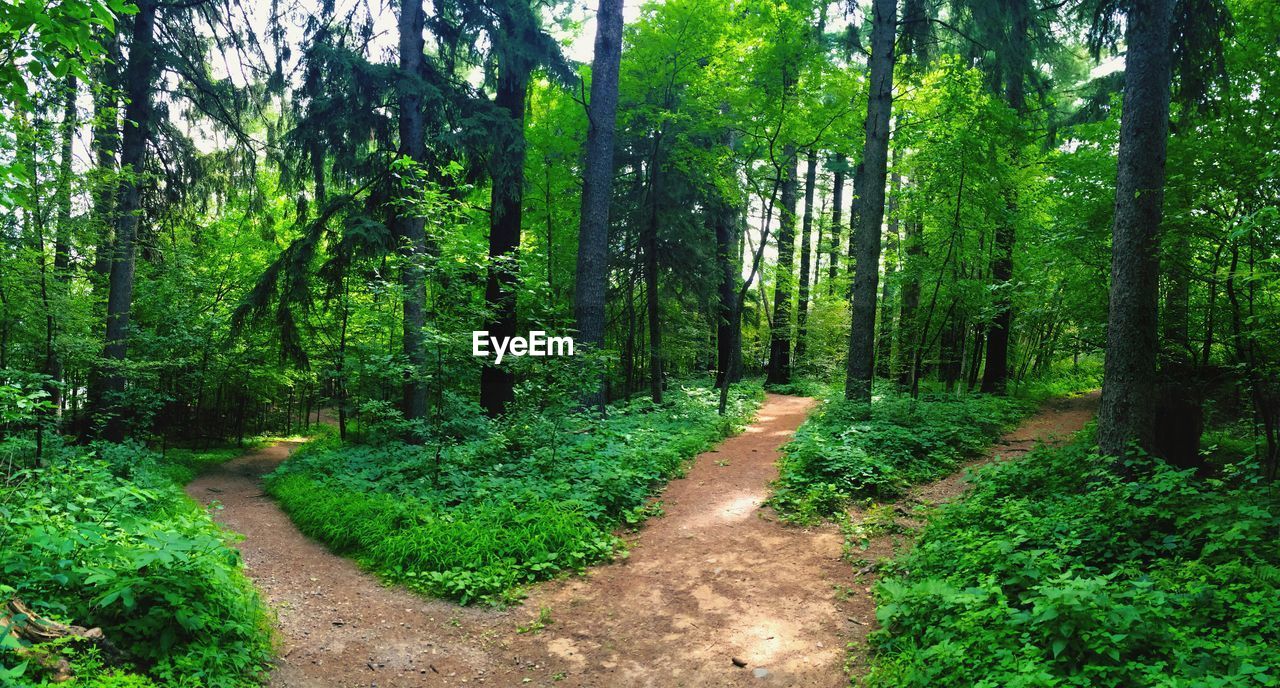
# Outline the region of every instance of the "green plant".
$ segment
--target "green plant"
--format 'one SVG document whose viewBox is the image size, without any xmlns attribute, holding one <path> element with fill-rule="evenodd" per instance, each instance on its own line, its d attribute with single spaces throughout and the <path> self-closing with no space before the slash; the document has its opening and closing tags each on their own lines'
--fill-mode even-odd
<svg viewBox="0 0 1280 688">
<path fill-rule="evenodd" d="M 1100 459 L 1085 441 L 1060 449 L 1038 449 L 1020 461 L 993 465 L 981 472 L 968 496 L 937 511 L 917 544 L 875 588 L 881 630 L 872 635 L 876 658 L 867 681 L 873 686 L 1276 686 L 1274 647 L 1280 646 L 1280 551 L 1274 545 L 1274 534 L 1280 531 L 1280 488 L 1256 480 L 1256 462 L 1235 457 L 1242 465 L 1233 478 L 1200 479 L 1143 456 L 1130 456 L 1122 465 Z"/>
<path fill-rule="evenodd" d="M 607 559 L 619 551 L 620 542 L 612 530 L 661 514 L 661 502 L 651 501 L 653 493 L 682 470 L 689 459 L 710 447 L 748 419 L 762 395 L 758 385 L 736 387 L 729 417 L 717 415 L 715 390 L 691 385 L 672 390 L 662 407 L 642 399 L 612 408 L 606 419 L 573 413 L 549 419 L 533 413 L 512 415 L 506 424 L 489 428 L 477 438 L 412 445 L 396 441 L 344 446 L 329 440 L 303 447 L 266 481 L 268 488 L 303 532 L 354 558 L 387 579 L 431 595 L 467 602 L 507 603 L 518 597 L 519 587 Z"/>
<path fill-rule="evenodd" d="M 98 445 L 104 459 L 80 448 L 54 446 L 48 467 L 29 470 L 13 485 L 0 488 L 0 576 L 14 584 L 9 593 L 22 599 L 41 614 L 99 628 L 149 677 L 166 685 L 200 685 L 216 688 L 256 685 L 270 657 L 270 628 L 264 604 L 243 572 L 238 554 L 227 544 L 228 536 L 166 476 L 159 456 L 134 445 Z M 86 685 L 140 685 L 128 678 L 117 677 Z M 128 478 L 113 470 L 117 463 L 130 465 Z M 77 659 L 92 666 L 93 658 L 85 655 Z"/>
<path fill-rule="evenodd" d="M 887 388 L 879 390 L 868 418 L 861 409 L 841 400 L 828 401 L 798 429 L 779 463 L 780 475 L 769 503 L 788 521 L 805 523 L 833 516 L 857 497 L 893 497 L 901 494 L 908 485 L 938 478 L 956 469 L 962 461 L 978 455 L 996 438 L 1034 408 L 1025 400 L 983 395 L 956 396 L 925 394 L 918 400 Z"/>
</svg>

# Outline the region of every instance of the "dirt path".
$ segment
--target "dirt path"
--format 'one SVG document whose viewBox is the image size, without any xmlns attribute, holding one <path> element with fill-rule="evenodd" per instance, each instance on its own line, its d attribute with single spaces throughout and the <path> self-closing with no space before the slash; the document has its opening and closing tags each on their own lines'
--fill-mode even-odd
<svg viewBox="0 0 1280 688">
<path fill-rule="evenodd" d="M 278 612 L 282 648 L 271 686 L 294 688 L 361 686 L 408 688 L 449 685 L 627 687 L 734 686 L 845 687 L 845 644 L 863 637 L 872 613 L 866 586 L 841 559 L 842 537 L 833 526 L 803 529 L 780 526 L 759 508 L 776 473 L 777 452 L 813 406 L 813 400 L 770 394 L 751 428 L 697 458 L 685 478 L 673 481 L 660 498 L 666 512 L 630 538 L 630 556 L 578 576 L 536 586 L 523 606 L 503 611 L 461 607 L 381 586 L 374 577 L 300 534 L 262 490 L 259 476 L 273 469 L 294 447 L 283 443 L 234 460 L 192 482 L 186 491 L 201 502 L 220 501 L 215 518 L 246 537 L 239 545 L 249 573 Z M 1078 429 L 1090 412 L 1069 407 L 1037 415 L 1023 430 L 1031 438 Z M 944 481 L 918 490 L 918 500 L 941 498 L 961 489 Z M 521 633 L 545 609 L 553 623 L 539 630 Z"/>
</svg>

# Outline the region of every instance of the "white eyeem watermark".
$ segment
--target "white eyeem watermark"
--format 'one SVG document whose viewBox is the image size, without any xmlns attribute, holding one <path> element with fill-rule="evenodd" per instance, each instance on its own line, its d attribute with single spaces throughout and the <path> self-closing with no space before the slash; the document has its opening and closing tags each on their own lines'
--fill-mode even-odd
<svg viewBox="0 0 1280 688">
<path fill-rule="evenodd" d="M 494 363 L 501 364 L 505 356 L 521 357 L 526 356 L 542 357 L 551 356 L 574 356 L 574 342 L 572 337 L 547 337 L 545 331 L 530 331 L 527 338 L 522 336 L 498 338 L 490 337 L 488 331 L 472 331 L 473 357 L 488 357 L 492 351 L 496 355 Z"/>
</svg>

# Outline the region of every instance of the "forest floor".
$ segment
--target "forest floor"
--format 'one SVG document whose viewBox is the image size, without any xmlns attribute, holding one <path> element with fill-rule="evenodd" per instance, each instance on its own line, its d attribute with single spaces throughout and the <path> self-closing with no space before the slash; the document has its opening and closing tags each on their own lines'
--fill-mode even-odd
<svg viewBox="0 0 1280 688">
<path fill-rule="evenodd" d="M 804 528 L 781 525 L 761 503 L 767 498 L 779 451 L 815 404 L 811 399 L 770 394 L 750 428 L 696 458 L 685 477 L 672 481 L 659 498 L 665 513 L 627 536 L 630 554 L 589 572 L 532 587 L 523 606 L 499 610 L 425 599 L 399 588 L 388 588 L 355 564 L 302 535 L 262 489 L 260 478 L 286 458 L 297 444 L 285 442 L 240 457 L 196 478 L 186 490 L 201 503 L 219 502 L 216 520 L 246 537 L 238 544 L 249 573 L 278 614 L 279 657 L 270 685 L 285 688 L 458 686 L 743 686 L 846 687 L 846 644 L 862 646 L 874 620 L 870 573 L 857 574 L 842 558 L 843 536 L 833 524 Z M 1097 395 L 1054 401 L 969 467 L 999 456 L 1024 452 L 1038 441 L 1067 437 L 1091 418 Z M 965 489 L 961 473 L 913 490 L 899 505 L 939 503 Z M 870 538 L 864 558 L 891 556 L 909 537 L 898 533 Z"/>
</svg>

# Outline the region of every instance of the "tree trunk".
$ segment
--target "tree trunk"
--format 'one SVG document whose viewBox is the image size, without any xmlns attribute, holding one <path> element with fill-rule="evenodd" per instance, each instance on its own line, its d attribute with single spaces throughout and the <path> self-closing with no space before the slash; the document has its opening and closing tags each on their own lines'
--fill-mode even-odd
<svg viewBox="0 0 1280 688">
<path fill-rule="evenodd" d="M 802 226 L 799 285 L 798 286 L 798 301 L 796 317 L 797 326 L 796 330 L 795 361 L 802 363 L 806 357 L 807 321 L 810 292 L 811 236 L 813 221 L 813 207 L 815 195 L 817 158 L 815 150 L 811 148 L 807 155 L 805 203 Z"/>
<path fill-rule="evenodd" d="M 645 226 L 643 239 L 644 251 L 643 275 L 645 287 L 647 309 L 646 314 L 649 342 L 649 381 L 651 398 L 655 404 L 662 404 L 664 379 L 661 322 L 658 283 L 658 246 L 657 237 L 659 226 L 658 203 L 658 190 L 660 183 L 660 166 L 657 159 L 657 142 L 655 142 L 655 153 L 651 156 L 649 193 L 648 200 L 648 221 Z"/>
<path fill-rule="evenodd" d="M 845 399 L 870 406 L 874 370 L 876 298 L 878 289 L 881 229 L 884 214 L 888 151 L 889 127 L 892 104 L 892 87 L 896 17 L 896 0 L 873 0 L 872 52 L 870 59 L 870 89 L 865 126 L 864 167 L 857 192 L 859 207 L 855 271 L 851 301 L 851 330 L 849 343 L 845 389 Z"/>
<path fill-rule="evenodd" d="M 782 173 L 780 226 L 777 242 L 777 260 L 773 311 L 770 332 L 770 354 L 767 379 L 768 384 L 788 384 L 791 380 L 791 307 L 793 271 L 795 252 L 795 220 L 797 181 L 797 158 L 794 146 L 786 145 L 781 173 Z"/>
<path fill-rule="evenodd" d="M 151 92 L 154 80 L 155 49 L 154 40 L 156 5 L 154 0 L 141 0 L 134 18 L 129 58 L 125 76 L 125 90 L 128 100 L 122 137 L 120 166 L 127 173 L 121 180 L 115 208 L 115 233 L 110 274 L 102 370 L 94 399 L 97 406 L 95 415 L 106 439 L 120 442 L 124 436 L 123 399 L 126 383 L 124 366 L 126 357 L 135 268 L 135 240 L 141 212 L 139 190 L 140 177 L 144 172 L 145 155 L 152 128 Z"/>
<path fill-rule="evenodd" d="M 917 217 L 905 223 L 902 248 L 904 253 L 903 269 L 906 275 L 902 288 L 901 305 L 897 328 L 894 334 L 900 348 L 900 356 L 905 358 L 907 364 L 901 367 L 897 379 L 898 386 L 902 389 L 912 389 L 916 370 L 915 363 L 919 337 L 916 318 L 920 294 L 920 281 L 918 273 L 918 264 L 923 252 L 921 221 Z"/>
<path fill-rule="evenodd" d="M 1113 233 L 1110 302 L 1103 389 L 1098 418 L 1098 443 L 1102 453 L 1119 457 L 1131 441 L 1147 451 L 1154 449 L 1157 338 L 1158 268 L 1158 240 L 1164 190 L 1171 72 L 1170 35 L 1173 0 L 1151 0 L 1133 4 L 1127 15 L 1126 41 L 1127 48 Z"/>
<path fill-rule="evenodd" d="M 527 92 L 532 66 L 523 55 L 504 54 L 501 59 L 495 105 L 509 117 L 509 121 L 495 132 L 497 154 L 490 163 L 492 180 L 489 255 L 490 261 L 485 296 L 490 318 L 486 328 L 491 338 L 515 337 L 517 324 L 516 301 L 518 250 L 521 230 L 525 151 L 524 128 Z M 481 405 L 490 417 L 500 415 L 514 398 L 515 377 L 508 367 L 488 364 L 481 371 Z M 517 30 L 513 25 L 509 30 L 513 33 Z"/>
<path fill-rule="evenodd" d="M 1009 341 L 1013 316 L 1011 296 L 1016 217 L 1018 204 L 1017 191 L 1013 187 L 1005 189 L 1007 213 L 996 225 L 991 262 L 991 274 L 996 288 L 995 313 L 987 333 L 987 356 L 980 391 L 987 393 L 1004 394 L 1007 386 L 1008 372 Z M 1021 120 L 1027 115 L 1024 80 L 1031 67 L 1028 42 L 1029 14 L 1031 10 L 1027 5 L 1027 0 L 1016 0 L 1010 4 L 1011 26 L 1008 35 L 1008 48 L 1010 67 L 1007 71 L 1006 95 L 1008 104 Z M 1016 162 L 1020 156 L 1021 132 L 1019 127 L 1013 143 L 1012 159 Z"/>
<path fill-rule="evenodd" d="M 402 0 L 399 21 L 399 67 L 398 93 L 400 153 L 418 166 L 399 190 L 402 202 L 394 222 L 400 244 L 398 248 L 401 256 L 400 277 L 403 296 L 403 351 L 409 366 L 404 375 L 402 411 L 406 420 L 426 419 L 428 390 L 423 380 L 427 363 L 427 354 L 424 341 L 426 291 L 422 261 L 425 254 L 425 219 L 414 205 L 421 200 L 417 186 L 425 171 L 421 167 L 426 161 L 421 89 L 424 45 L 424 16 L 422 0 Z"/>
<path fill-rule="evenodd" d="M 890 194 L 887 201 L 887 227 L 885 235 L 885 274 L 881 294 L 877 343 L 877 367 L 879 374 L 892 379 L 896 373 L 895 369 L 894 346 L 896 329 L 895 318 L 897 307 L 893 280 L 899 258 L 899 222 L 897 208 L 901 184 L 901 179 L 896 170 L 890 176 Z M 896 169 L 898 153 L 895 148 L 893 159 Z"/>
<path fill-rule="evenodd" d="M 842 217 L 843 195 L 845 183 L 845 168 L 847 164 L 847 158 L 842 152 L 835 156 L 833 165 L 834 169 L 832 218 L 830 232 L 828 276 L 828 293 L 834 293 L 836 278 L 839 271 L 839 261 L 842 245 Z"/>
<path fill-rule="evenodd" d="M 614 145 L 623 21 L 621 0 L 600 0 L 597 16 L 597 32 L 592 69 L 591 99 L 588 111 L 589 123 L 586 145 L 574 302 L 579 341 L 590 349 L 600 350 L 604 345 L 606 310 L 605 306 L 608 275 L 608 230 L 614 168 Z M 605 398 L 603 377 L 598 385 L 585 396 L 584 405 L 604 410 Z"/>
<path fill-rule="evenodd" d="M 120 85 L 119 65 L 122 60 L 118 35 L 114 31 L 104 37 L 105 58 L 99 62 L 101 88 L 93 89 L 93 103 L 94 111 L 91 146 L 94 154 L 95 174 L 92 184 L 93 221 L 97 236 L 93 272 L 95 292 L 106 286 L 111 270 L 115 218 L 114 211 L 115 194 L 119 187 L 115 177 L 120 136 L 117 89 Z"/>
</svg>

